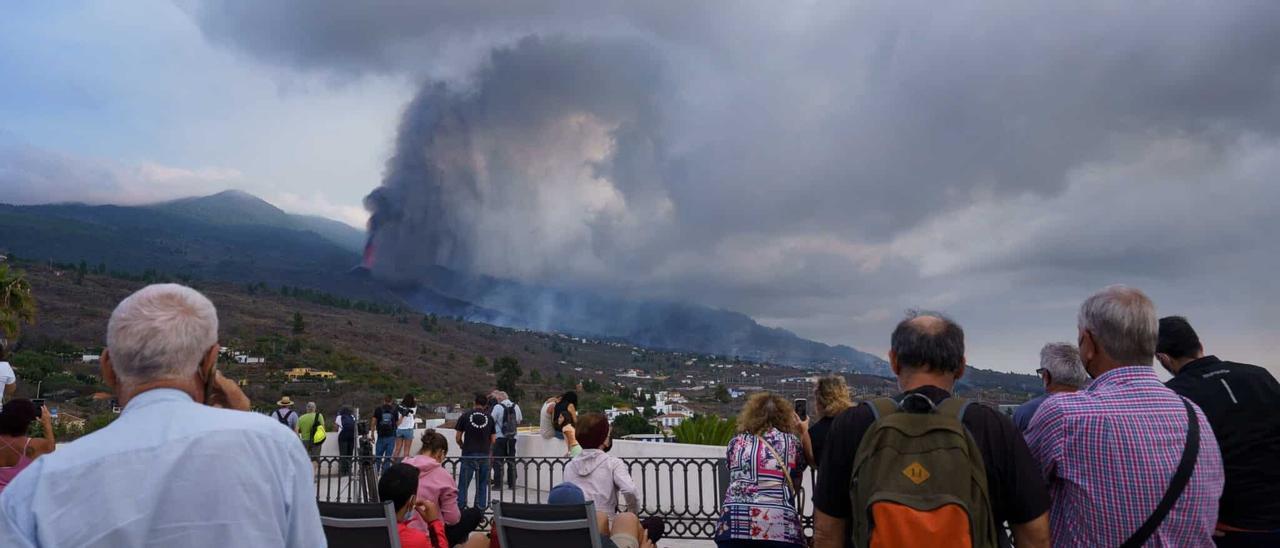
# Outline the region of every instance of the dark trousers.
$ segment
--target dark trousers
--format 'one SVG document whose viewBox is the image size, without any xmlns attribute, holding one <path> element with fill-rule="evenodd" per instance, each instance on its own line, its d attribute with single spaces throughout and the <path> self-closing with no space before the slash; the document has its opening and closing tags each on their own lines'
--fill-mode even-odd
<svg viewBox="0 0 1280 548">
<path fill-rule="evenodd" d="M 461 516 L 459 520 L 456 524 L 445 526 L 446 537 L 450 546 L 455 546 L 466 543 L 468 536 L 478 528 L 479 524 L 483 521 L 485 514 L 483 509 L 477 508 L 465 508 L 461 509 Z"/>
<path fill-rule="evenodd" d="M 1214 537 L 1214 542 L 1218 548 L 1250 548 L 1273 547 L 1280 546 L 1280 531 L 1274 531 L 1272 532 L 1229 532 L 1224 536 L 1218 537 Z"/>
<path fill-rule="evenodd" d="M 352 459 L 355 455 L 355 440 L 354 436 L 348 438 L 340 436 L 338 440 L 339 448 L 339 461 L 340 475 L 349 475 L 351 471 L 351 465 Z"/>
<path fill-rule="evenodd" d="M 505 469 L 506 484 L 514 489 L 516 482 L 516 464 L 501 457 L 510 459 L 516 457 L 516 444 L 517 440 L 513 437 L 509 438 L 505 437 L 495 439 L 493 454 L 495 458 L 493 462 L 493 483 L 495 489 L 502 489 L 504 484 L 504 467 Z"/>
</svg>

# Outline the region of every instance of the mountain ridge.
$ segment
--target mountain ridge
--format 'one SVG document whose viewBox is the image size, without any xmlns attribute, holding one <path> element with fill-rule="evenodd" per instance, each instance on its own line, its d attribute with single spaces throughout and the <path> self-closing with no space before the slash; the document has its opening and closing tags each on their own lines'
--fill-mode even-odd
<svg viewBox="0 0 1280 548">
<path fill-rule="evenodd" d="M 436 267 L 425 280 L 413 284 L 388 286 L 351 267 L 359 263 L 364 233 L 328 218 L 290 214 L 249 193 L 229 191 L 208 196 L 194 197 L 141 206 L 62 204 L 31 206 L 0 205 L 0 249 L 26 257 L 70 263 L 82 260 L 138 272 L 148 269 L 221 281 L 306 287 L 347 297 L 406 305 L 418 311 L 517 328 L 623 340 L 648 348 L 697 352 L 856 373 L 892 376 L 885 360 L 845 345 L 831 345 L 806 339 L 784 329 L 762 325 L 743 313 L 685 303 L 633 301 L 590 293 L 542 287 Z"/>
</svg>

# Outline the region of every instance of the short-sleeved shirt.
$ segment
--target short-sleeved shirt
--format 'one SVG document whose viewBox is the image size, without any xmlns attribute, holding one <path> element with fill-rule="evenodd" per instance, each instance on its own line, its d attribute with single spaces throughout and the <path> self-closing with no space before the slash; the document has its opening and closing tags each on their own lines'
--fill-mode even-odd
<svg viewBox="0 0 1280 548">
<path fill-rule="evenodd" d="M 313 428 L 318 420 L 323 424 L 323 416 L 318 413 L 314 412 L 304 414 L 299 418 L 297 423 L 299 435 L 301 439 L 307 442 L 312 442 Z"/>
<path fill-rule="evenodd" d="M 1022 524 L 1044 515 L 1050 507 L 1047 485 L 1023 438 L 1008 417 L 984 405 L 970 405 L 961 421 L 973 437 L 982 454 L 987 474 L 991 511 L 1002 545 L 1006 544 L 1003 523 Z M 842 413 L 834 419 L 821 462 L 813 500 L 816 508 L 828 515 L 853 523 L 850 484 L 854 458 L 858 446 L 875 419 L 869 405 L 860 405 Z M 950 396 L 950 392 L 934 386 L 925 386 L 906 393 L 922 393 L 938 404 Z M 845 534 L 846 546 L 853 546 L 849 529 Z"/>
<path fill-rule="evenodd" d="M 1050 529 L 1054 546 L 1120 546 L 1138 529 L 1159 505 L 1181 460 L 1189 429 L 1185 400 L 1161 383 L 1150 364 L 1115 368 L 1100 375 L 1084 390 L 1047 399 L 1035 416 L 1026 435 L 1029 446 L 1049 482 L 1053 503 L 1050 515 Z M 1200 428 L 1200 447 L 1194 470 L 1181 496 L 1149 540 L 1147 547 L 1211 547 L 1224 479 L 1219 447 L 1203 414 L 1192 403 Z"/>
<path fill-rule="evenodd" d="M 399 412 L 397 406 L 386 404 L 374 409 L 374 415 L 378 437 L 385 438 L 395 436 L 397 425 L 399 418 Z"/>
<path fill-rule="evenodd" d="M 288 407 L 280 407 L 272 414 L 272 418 L 278 421 L 284 419 L 282 424 L 287 426 L 291 429 L 295 429 L 298 421 L 298 414 Z"/>
<path fill-rule="evenodd" d="M 491 449 L 492 437 L 495 433 L 495 426 L 493 418 L 482 410 L 473 410 L 458 418 L 458 425 L 463 435 L 463 441 L 461 449 L 463 454 L 489 454 Z"/>
<path fill-rule="evenodd" d="M 815 461 L 812 466 L 817 469 L 821 464 L 822 452 L 824 450 L 831 426 L 834 421 L 834 417 L 825 416 L 808 429 L 811 441 L 811 446 L 814 456 Z"/>
<path fill-rule="evenodd" d="M 1219 522 L 1234 527 L 1252 530 L 1280 530 L 1280 411 L 1280 384 L 1267 370 L 1257 366 L 1223 361 L 1214 356 L 1207 356 L 1186 364 L 1166 386 L 1197 404 L 1208 419 L 1221 450 L 1225 475 L 1225 485 L 1220 501 Z"/>
<path fill-rule="evenodd" d="M 0 404 L 2 404 L 4 400 L 4 388 L 7 386 L 15 383 L 17 379 L 16 375 L 10 363 L 6 361 L 0 361 Z"/>
<path fill-rule="evenodd" d="M 1029 427 L 1031 421 L 1039 408 L 1049 396 L 1049 394 L 1043 394 L 1024 403 L 1014 410 L 1013 417 L 1013 421 L 1020 432 L 1025 432 Z"/>
</svg>

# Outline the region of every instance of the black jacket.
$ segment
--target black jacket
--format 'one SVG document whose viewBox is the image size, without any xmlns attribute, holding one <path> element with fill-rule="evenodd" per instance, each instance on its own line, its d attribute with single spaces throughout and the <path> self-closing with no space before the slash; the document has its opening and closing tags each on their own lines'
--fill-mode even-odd
<svg viewBox="0 0 1280 548">
<path fill-rule="evenodd" d="M 1214 356 L 1206 356 L 1185 365 L 1166 386 L 1197 404 L 1207 417 L 1222 452 L 1226 481 L 1219 514 L 1222 523 L 1235 527 L 1254 530 L 1272 530 L 1280 528 L 1280 384 L 1267 370 L 1257 366 L 1222 361 Z"/>
</svg>

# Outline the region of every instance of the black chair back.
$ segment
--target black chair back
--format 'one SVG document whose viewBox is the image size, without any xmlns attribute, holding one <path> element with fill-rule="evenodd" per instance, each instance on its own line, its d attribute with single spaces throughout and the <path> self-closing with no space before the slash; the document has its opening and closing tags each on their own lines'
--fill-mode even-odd
<svg viewBox="0 0 1280 548">
<path fill-rule="evenodd" d="M 400 548 L 394 505 L 389 501 L 380 503 L 350 503 L 318 502 L 322 524 L 329 548 Z"/>
<path fill-rule="evenodd" d="M 494 517 L 500 544 L 504 548 L 548 548 L 569 547 L 602 548 L 596 521 L 596 512 L 593 502 L 577 505 L 521 504 L 505 502 L 494 502 Z"/>
</svg>

